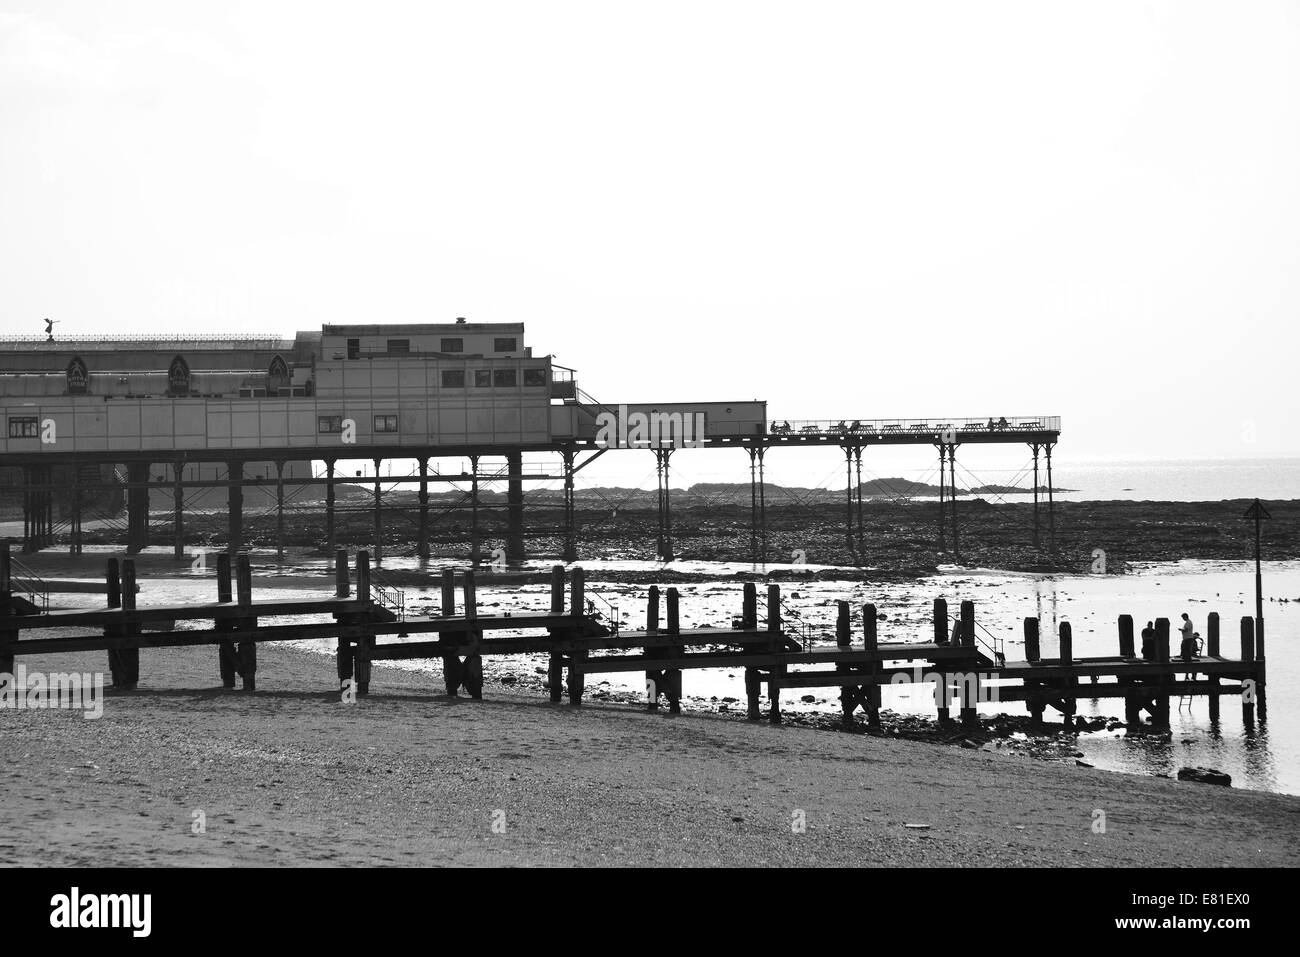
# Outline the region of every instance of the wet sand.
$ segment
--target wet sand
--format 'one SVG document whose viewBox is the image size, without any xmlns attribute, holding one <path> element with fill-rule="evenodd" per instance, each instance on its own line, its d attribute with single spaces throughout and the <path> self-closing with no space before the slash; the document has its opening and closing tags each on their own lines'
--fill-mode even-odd
<svg viewBox="0 0 1300 957">
<path fill-rule="evenodd" d="M 152 649 L 143 656 L 141 691 L 107 699 L 102 719 L 86 721 L 76 712 L 0 711 L 3 769 L 1 859 L 7 864 L 196 865 L 452 864 L 459 865 L 1117 865 L 1294 866 L 1300 862 L 1300 798 L 1042 763 L 1025 757 L 691 714 L 678 716 L 592 701 L 575 710 L 489 683 L 484 701 L 444 698 L 436 677 L 377 664 L 372 696 L 353 706 L 339 703 L 332 660 L 292 649 L 261 647 L 257 695 L 217 691 L 215 649 Z M 29 670 L 104 670 L 102 653 L 23 658 Z M 194 811 L 204 812 L 205 833 L 193 833 Z M 1092 830 L 1097 810 L 1105 812 L 1106 833 Z M 807 830 L 791 831 L 800 810 Z"/>
</svg>

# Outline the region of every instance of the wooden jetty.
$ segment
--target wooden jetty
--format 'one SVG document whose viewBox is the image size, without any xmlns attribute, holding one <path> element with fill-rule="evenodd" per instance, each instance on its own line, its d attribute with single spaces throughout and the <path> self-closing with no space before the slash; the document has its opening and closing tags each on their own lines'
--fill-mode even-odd
<svg viewBox="0 0 1300 957">
<path fill-rule="evenodd" d="M 1022 701 L 1038 721 L 1051 706 L 1071 727 L 1079 699 L 1123 698 L 1127 723 L 1138 727 L 1145 711 L 1154 726 L 1167 726 L 1171 697 L 1205 695 L 1217 720 L 1221 694 L 1241 694 L 1244 720 L 1254 722 L 1256 702 L 1264 717 L 1265 654 L 1251 617 L 1242 617 L 1240 659 L 1221 656 L 1219 615 L 1209 615 L 1205 654 L 1170 655 L 1170 621 L 1156 619 L 1154 643 L 1137 655 L 1132 616 L 1119 617 L 1117 656 L 1075 658 L 1070 623 L 1060 623 L 1057 657 L 1042 658 L 1038 618 L 1024 619 L 1024 661 L 1007 661 L 996 636 L 978 637 L 974 602 L 963 601 L 953 618 L 944 599 L 935 599 L 932 641 L 880 641 L 876 605 L 861 607 L 862 644 L 854 646 L 850 603 L 838 602 L 835 647 L 815 648 L 810 635 L 793 635 L 777 583 L 767 585 L 764 616 L 760 619 L 757 585 L 745 582 L 740 613 L 729 628 L 681 628 L 678 590 L 649 587 L 645 628 L 627 631 L 588 600 L 583 568 L 552 568 L 550 609 L 546 613 L 479 614 L 474 569 L 442 571 L 440 614 L 421 617 L 406 616 L 378 601 L 367 552 L 356 553 L 354 574 L 346 551 L 337 551 L 333 597 L 254 600 L 248 555 L 218 555 L 215 603 L 137 606 L 134 559 L 107 560 L 105 608 L 39 611 L 16 596 L 8 545 L 0 545 L 0 672 L 13 672 L 15 656 L 102 650 L 108 653 L 114 686 L 129 691 L 139 682 L 140 649 L 216 645 L 222 685 L 255 692 L 259 642 L 335 638 L 338 677 L 343 694 L 365 695 L 370 691 L 373 661 L 441 658 L 446 693 L 483 696 L 483 655 L 547 654 L 550 700 L 581 704 L 588 674 L 644 673 L 649 708 L 665 698 L 671 712 L 680 711 L 683 670 L 707 668 L 744 669 L 749 718 L 761 719 L 761 692 L 766 688 L 769 721 L 780 723 L 782 690 L 839 687 L 844 722 L 852 724 L 860 707 L 872 728 L 879 726 L 882 686 L 923 683 L 933 688 L 939 721 L 949 723 L 954 706 L 963 725 L 975 725 L 981 700 Z M 457 577 L 463 592 L 462 607 L 456 607 Z M 49 629 L 69 629 L 75 633 L 49 636 Z"/>
</svg>

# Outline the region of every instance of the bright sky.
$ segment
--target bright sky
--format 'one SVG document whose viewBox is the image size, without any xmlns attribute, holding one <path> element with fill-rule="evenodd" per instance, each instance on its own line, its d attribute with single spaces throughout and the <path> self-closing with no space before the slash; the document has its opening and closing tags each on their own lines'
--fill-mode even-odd
<svg viewBox="0 0 1300 957">
<path fill-rule="evenodd" d="M 59 319 L 58 333 L 209 331 L 284 333 L 344 321 L 525 321 L 533 348 L 579 370 L 581 386 L 604 402 L 766 398 L 775 418 L 1061 414 L 1065 426 L 1058 458 L 1251 457 L 1300 454 L 1300 352 L 1300 6 L 1293 2 L 685 2 L 276 3 L 0 2 L 0 332 L 40 333 L 43 316 Z"/>
</svg>

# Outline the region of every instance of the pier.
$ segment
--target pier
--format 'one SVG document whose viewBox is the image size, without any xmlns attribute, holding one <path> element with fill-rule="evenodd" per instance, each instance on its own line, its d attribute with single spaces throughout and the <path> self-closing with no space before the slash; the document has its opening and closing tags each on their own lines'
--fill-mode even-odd
<svg viewBox="0 0 1300 957">
<path fill-rule="evenodd" d="M 935 529 L 937 550 L 960 556 L 957 462 L 961 447 L 1021 445 L 1031 454 L 1022 474 L 1032 478 L 1034 544 L 1055 549 L 1052 455 L 1062 430 L 1059 416 L 998 414 L 980 417 L 778 419 L 761 400 L 626 404 L 599 401 L 577 386 L 576 373 L 525 346 L 523 323 L 451 323 L 328 325 L 293 337 L 131 335 L 70 340 L 0 336 L 0 501 L 22 525 L 16 543 L 27 554 L 60 545 L 80 555 L 89 530 L 104 532 L 133 556 L 151 545 L 168 544 L 178 560 L 187 555 L 187 528 L 199 510 L 223 512 L 222 548 L 234 556 L 245 549 L 251 523 L 284 555 L 287 525 L 305 508 L 324 517 L 325 555 L 345 546 L 366 547 L 374 566 L 382 566 L 395 517 L 413 556 L 428 559 L 439 521 L 455 519 L 473 566 L 483 562 L 483 521 L 490 511 L 504 518 L 503 553 L 509 563 L 527 558 L 530 536 L 558 540 L 558 560 L 577 562 L 582 539 L 576 513 L 576 476 L 610 451 L 654 457 L 656 477 L 656 552 L 663 562 L 675 559 L 672 495 L 673 457 L 681 449 L 737 450 L 736 470 L 749 466 L 751 561 L 769 561 L 766 470 L 771 455 L 811 448 L 839 448 L 844 459 L 844 541 L 861 564 L 868 549 L 861 476 L 873 448 L 930 446 L 937 453 L 940 490 Z M 341 541 L 339 516 L 369 511 L 369 527 Z M 524 489 L 548 483 L 564 490 L 559 503 L 529 502 Z M 417 492 L 416 502 L 394 508 L 391 493 L 398 486 Z M 503 486 L 504 503 L 484 502 L 484 489 Z M 361 488 L 367 496 L 340 502 L 338 491 Z"/>
<path fill-rule="evenodd" d="M 254 600 L 248 555 L 218 556 L 214 603 L 160 606 L 138 605 L 134 559 L 107 559 L 103 609 L 41 610 L 19 595 L 8 545 L 0 546 L 0 672 L 12 672 L 17 656 L 88 651 L 107 651 L 114 685 L 129 691 L 139 683 L 142 648 L 215 646 L 222 686 L 256 691 L 257 644 L 277 641 L 334 638 L 341 693 L 365 696 L 371 689 L 374 660 L 441 659 L 445 693 L 483 696 L 483 655 L 547 654 L 550 700 L 580 706 L 589 674 L 627 673 L 645 675 L 648 707 L 680 711 L 683 671 L 720 667 L 744 671 L 748 718 L 759 721 L 764 688 L 769 722 L 781 722 L 781 692 L 809 688 L 839 688 L 844 724 L 852 725 L 860 708 L 870 728 L 878 727 L 883 686 L 918 683 L 933 691 L 939 722 L 975 726 L 980 701 L 1023 701 L 1036 721 L 1053 708 L 1071 728 L 1080 699 L 1123 698 L 1128 725 L 1168 726 L 1171 699 L 1204 695 L 1216 720 L 1221 695 L 1239 694 L 1246 723 L 1265 716 L 1265 648 L 1252 617 L 1241 618 L 1239 658 L 1223 656 L 1219 615 L 1209 614 L 1204 654 L 1171 654 L 1169 620 L 1156 618 L 1154 647 L 1137 654 L 1131 615 L 1119 616 L 1115 656 L 1075 657 L 1070 623 L 1060 623 L 1056 656 L 1042 656 L 1039 618 L 1024 618 L 1024 660 L 1007 660 L 1004 639 L 977 625 L 975 603 L 964 600 L 952 616 L 943 597 L 934 600 L 932 640 L 888 641 L 878 633 L 878 607 L 868 602 L 858 610 L 860 640 L 853 639 L 853 610 L 847 601 L 838 602 L 834 647 L 818 648 L 811 628 L 785 609 L 779 584 L 769 583 L 763 596 L 754 582 L 744 583 L 731 628 L 681 628 L 678 590 L 649 587 L 643 629 L 621 629 L 618 614 L 602 613 L 580 567 L 554 566 L 550 576 L 550 610 L 540 614 L 479 614 L 475 569 L 444 569 L 440 575 L 441 605 L 437 616 L 410 616 L 393 588 L 377 584 L 367 552 L 336 554 L 333 597 Z M 76 630 L 74 635 L 47 636 L 55 628 Z"/>
</svg>

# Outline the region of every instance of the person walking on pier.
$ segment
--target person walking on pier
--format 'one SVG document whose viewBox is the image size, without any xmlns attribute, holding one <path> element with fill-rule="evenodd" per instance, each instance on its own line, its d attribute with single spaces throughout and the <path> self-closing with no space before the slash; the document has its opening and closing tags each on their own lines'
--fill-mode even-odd
<svg viewBox="0 0 1300 957">
<path fill-rule="evenodd" d="M 1153 621 L 1148 621 L 1147 626 L 1141 630 L 1141 657 L 1147 661 L 1155 660 L 1156 656 L 1156 633 Z"/>
</svg>

